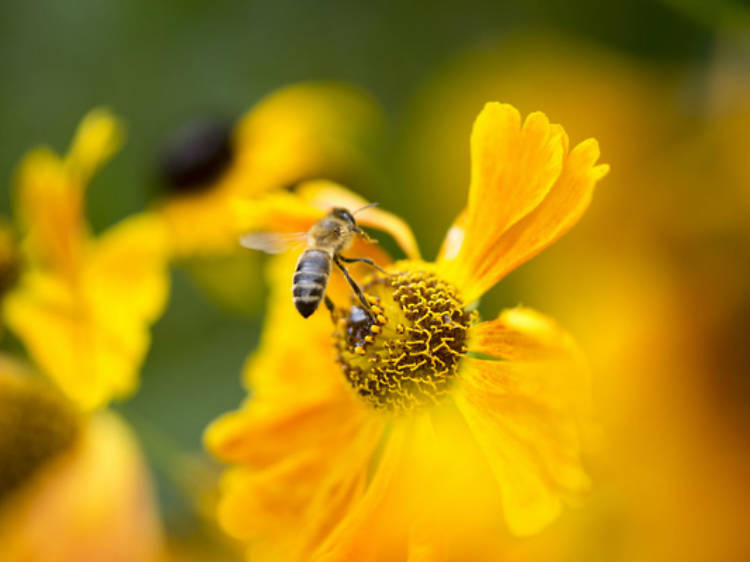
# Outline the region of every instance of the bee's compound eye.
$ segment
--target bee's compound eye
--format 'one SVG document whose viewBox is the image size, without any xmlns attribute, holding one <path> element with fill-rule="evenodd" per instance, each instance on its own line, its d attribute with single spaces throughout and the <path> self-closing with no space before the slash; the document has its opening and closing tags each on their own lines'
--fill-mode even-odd
<svg viewBox="0 0 750 562">
<path fill-rule="evenodd" d="M 352 214 L 347 210 L 343 208 L 338 207 L 333 209 L 333 215 L 348 222 L 353 225 L 355 224 L 355 220 Z"/>
<path fill-rule="evenodd" d="M 163 183 L 171 190 L 178 192 L 194 191 L 206 186 L 219 178 L 230 165 L 233 157 L 233 150 L 231 136 L 231 125 L 226 121 L 202 119 L 189 122 L 180 127 L 167 139 L 161 152 L 160 170 Z"/>
</svg>

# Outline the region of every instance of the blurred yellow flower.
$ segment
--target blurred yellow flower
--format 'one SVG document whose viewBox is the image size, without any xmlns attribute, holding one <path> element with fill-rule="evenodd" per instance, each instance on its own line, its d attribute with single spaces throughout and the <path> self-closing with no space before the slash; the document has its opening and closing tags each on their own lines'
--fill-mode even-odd
<svg viewBox="0 0 750 562">
<path fill-rule="evenodd" d="M 522 107 L 543 106 L 559 117 L 571 133 L 589 131 L 607 147 L 607 158 L 614 170 L 594 210 L 565 242 L 516 273 L 504 288 L 482 303 L 521 294 L 573 330 L 595 372 L 597 416 L 606 438 L 587 464 L 597 487 L 583 505 L 537 536 L 521 543 L 504 560 L 530 562 L 628 560 L 745 560 L 750 547 L 745 516 L 750 487 L 747 475 L 747 359 L 750 246 L 748 223 L 748 160 L 740 155 L 750 118 L 748 88 L 737 86 L 750 75 L 732 64 L 719 73 L 712 97 L 684 98 L 695 78 L 694 69 L 639 60 L 570 39 L 551 40 L 548 34 L 503 40 L 497 48 L 462 55 L 424 88 L 412 142 L 405 156 L 415 169 L 410 184 L 444 202 L 454 195 L 451 180 L 466 173 L 456 154 L 456 138 L 465 118 L 482 98 L 508 94 Z M 427 138 L 441 148 L 437 155 L 424 149 Z"/>
<path fill-rule="evenodd" d="M 8 326 L 23 342 L 34 361 L 83 409 L 92 409 L 107 403 L 111 399 L 128 395 L 136 388 L 138 371 L 149 345 L 149 326 L 163 311 L 168 295 L 167 261 L 169 254 L 166 230 L 160 218 L 150 213 L 132 216 L 115 225 L 99 236 L 92 236 L 84 212 L 85 189 L 93 174 L 118 150 L 123 134 L 121 123 L 104 109 L 92 110 L 82 121 L 67 156 L 62 159 L 47 148 L 37 148 L 26 156 L 20 166 L 15 187 L 15 202 L 23 239 L 22 245 L 24 265 L 18 284 L 3 301 L 3 316 Z"/>
<path fill-rule="evenodd" d="M 328 317 L 319 313 L 304 321 L 293 308 L 290 292 L 293 262 L 282 258 L 271 271 L 272 298 L 260 351 L 247 363 L 246 381 L 254 393 L 241 410 L 221 417 L 206 432 L 207 447 L 220 459 L 235 466 L 225 474 L 218 518 L 229 533 L 250 543 L 253 560 L 497 560 L 505 542 L 503 518 L 512 534 L 529 536 L 556 519 L 565 500 L 577 497 L 590 485 L 580 461 L 588 414 L 589 386 L 585 363 L 573 339 L 542 314 L 520 307 L 502 312 L 497 319 L 479 323 L 467 308 L 507 273 L 558 239 L 585 211 L 596 183 L 609 169 L 596 163 L 600 151 L 592 138 L 569 150 L 567 134 L 540 113 L 532 113 L 522 125 L 520 113 L 511 106 L 490 102 L 476 120 L 471 138 L 472 172 L 468 203 L 447 234 L 438 261 L 429 264 L 415 257 L 415 249 L 401 243 L 411 259 L 386 266 L 388 274 L 372 277 L 362 286 L 375 318 L 368 316 L 357 299 L 342 307 L 339 296 L 349 293 L 332 285 L 328 291 L 339 303 L 333 344 Z M 356 198 L 320 182 L 300 191 L 300 198 L 270 197 L 253 205 L 254 214 L 268 213 L 268 224 L 309 224 L 334 205 L 351 206 Z M 368 208 L 357 221 L 389 231 L 396 240 L 411 240 L 401 225 Z"/>
<path fill-rule="evenodd" d="M 6 358 L 0 358 L 0 560 L 32 562 L 98 562 L 103 560 L 123 562 L 156 562 L 162 555 L 162 534 L 151 492 L 149 478 L 132 434 L 116 415 L 102 412 L 85 419 L 78 414 L 74 405 L 50 387 L 36 381 L 19 365 Z"/>
<path fill-rule="evenodd" d="M 344 177 L 366 166 L 358 146 L 367 142 L 379 127 L 379 114 L 373 103 L 364 93 L 347 86 L 322 83 L 303 83 L 282 89 L 269 95 L 244 115 L 233 127 L 213 122 L 196 122 L 180 130 L 168 144 L 163 155 L 163 179 L 170 191 L 161 202 L 160 209 L 169 225 L 177 257 L 222 255 L 235 251 L 238 232 L 232 220 L 232 202 L 238 197 L 247 198 L 272 190 L 287 188 L 302 180 L 318 177 Z"/>
</svg>

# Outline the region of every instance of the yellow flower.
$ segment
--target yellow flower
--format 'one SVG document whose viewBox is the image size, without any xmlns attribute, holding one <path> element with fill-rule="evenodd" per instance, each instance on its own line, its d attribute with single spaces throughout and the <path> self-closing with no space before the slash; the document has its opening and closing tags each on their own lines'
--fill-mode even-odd
<svg viewBox="0 0 750 562">
<path fill-rule="evenodd" d="M 356 89 L 334 84 L 306 83 L 283 88 L 263 99 L 232 127 L 214 122 L 196 122 L 179 131 L 168 144 L 163 155 L 163 179 L 170 191 L 163 200 L 160 209 L 170 228 L 175 252 L 179 257 L 227 255 L 235 250 L 238 232 L 232 219 L 232 203 L 237 197 L 248 198 L 272 190 L 287 188 L 302 180 L 319 176 L 334 177 L 346 176 L 363 167 L 363 159 L 356 147 L 378 128 L 378 114 L 371 101 Z"/>
<path fill-rule="evenodd" d="M 498 560 L 505 541 L 503 519 L 513 535 L 533 535 L 557 517 L 564 501 L 583 493 L 590 484 L 580 462 L 588 409 L 588 380 L 584 362 L 574 341 L 550 319 L 525 307 L 506 310 L 493 320 L 478 323 L 469 306 L 506 274 L 555 241 L 577 221 L 589 203 L 595 184 L 609 169 L 596 163 L 600 150 L 592 138 L 569 150 L 567 134 L 540 113 L 532 113 L 522 125 L 520 114 L 511 106 L 490 102 L 476 119 L 471 139 L 472 171 L 468 204 L 448 232 L 438 259 L 432 264 L 415 257 L 413 249 L 404 248 L 411 259 L 388 265 L 386 274 L 366 277 L 362 286 L 376 318 L 370 319 L 356 299 L 341 302 L 348 290 L 332 285 L 328 292 L 337 303 L 333 343 L 328 315 L 321 312 L 304 321 L 294 310 L 290 294 L 292 261 L 282 258 L 271 271 L 272 299 L 260 351 L 247 364 L 246 381 L 253 393 L 241 410 L 221 417 L 206 432 L 207 447 L 223 461 L 236 465 L 225 474 L 219 519 L 229 533 L 250 543 L 254 560 Z M 354 198 L 332 185 L 313 184 L 282 204 L 272 196 L 252 207 L 271 224 L 298 225 L 317 219 L 334 204 L 351 206 Z M 389 231 L 397 241 L 411 239 L 403 225 L 367 209 L 359 222 Z"/>
<path fill-rule="evenodd" d="M 162 535 L 147 473 L 133 436 L 116 414 L 101 412 L 86 418 L 79 415 L 74 405 L 48 386 L 34 380 L 25 369 L 4 356 L 0 360 L 0 560 L 34 562 L 75 562 L 109 560 L 128 562 L 157 562 L 162 554 Z"/>
<path fill-rule="evenodd" d="M 99 236 L 92 236 L 84 215 L 85 188 L 92 176 L 118 149 L 123 133 L 121 124 L 107 111 L 99 109 L 89 113 L 82 121 L 67 156 L 62 159 L 47 148 L 38 148 L 29 153 L 21 163 L 15 188 L 15 199 L 23 240 L 24 267 L 17 285 L 3 301 L 3 316 L 9 328 L 18 335 L 41 370 L 58 384 L 63 391 L 84 409 L 98 408 L 114 397 L 123 397 L 133 392 L 137 384 L 137 374 L 150 342 L 149 325 L 162 313 L 168 294 L 167 260 L 169 255 L 166 230 L 160 218 L 149 213 L 132 216 L 113 226 Z"/>
</svg>

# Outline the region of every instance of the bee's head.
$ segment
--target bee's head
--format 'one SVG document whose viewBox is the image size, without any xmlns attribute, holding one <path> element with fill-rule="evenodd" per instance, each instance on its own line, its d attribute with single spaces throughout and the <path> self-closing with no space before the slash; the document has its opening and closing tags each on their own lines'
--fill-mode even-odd
<svg viewBox="0 0 750 562">
<path fill-rule="evenodd" d="M 331 215 L 346 222 L 348 224 L 353 227 L 356 227 L 356 222 L 352 213 L 346 209 L 341 207 L 336 207 L 331 211 Z"/>
</svg>

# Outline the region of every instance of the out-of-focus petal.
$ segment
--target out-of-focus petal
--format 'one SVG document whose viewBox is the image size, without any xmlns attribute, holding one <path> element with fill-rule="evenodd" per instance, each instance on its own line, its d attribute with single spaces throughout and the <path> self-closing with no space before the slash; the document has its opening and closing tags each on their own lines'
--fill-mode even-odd
<svg viewBox="0 0 750 562">
<path fill-rule="evenodd" d="M 96 309 L 108 315 L 111 322 L 116 322 L 119 318 L 130 319 L 137 322 L 151 322 L 162 314 L 167 301 L 169 289 L 169 274 L 167 266 L 169 254 L 167 231 L 162 219 L 157 214 L 143 213 L 127 218 L 103 233 L 92 246 L 84 274 L 85 281 L 90 287 L 90 296 Z"/>
<path fill-rule="evenodd" d="M 88 112 L 79 125 L 65 161 L 67 171 L 81 184 L 86 185 L 97 170 L 102 166 L 118 151 L 124 140 L 124 125 L 108 110 L 104 108 L 98 108 Z"/>
<path fill-rule="evenodd" d="M 252 185 L 259 189 L 287 187 L 303 180 L 318 177 L 342 177 L 366 166 L 363 147 L 380 133 L 381 116 L 376 104 L 361 90 L 343 84 L 310 82 L 289 86 L 272 93 L 262 100 L 238 123 L 235 133 L 235 142 L 240 149 L 238 166 L 247 166 L 262 173 L 261 179 L 249 178 Z"/>
<path fill-rule="evenodd" d="M 6 324 L 23 342 L 36 363 L 44 373 L 57 383 L 64 392 L 83 409 L 93 409 L 105 403 L 110 399 L 128 394 L 136 386 L 138 368 L 146 352 L 150 340 L 146 323 L 119 321 L 110 325 L 103 311 L 95 311 L 69 287 L 54 277 L 38 272 L 29 272 L 19 286 L 5 298 L 3 309 Z"/>
<path fill-rule="evenodd" d="M 587 368 L 572 339 L 550 320 L 528 309 L 514 309 L 505 312 L 495 321 L 480 324 L 470 348 L 495 359 L 463 358 L 460 384 L 455 396 L 456 403 L 496 476 L 501 492 L 504 513 L 510 530 L 519 536 L 536 533 L 559 515 L 563 500 L 587 490 L 589 481 L 580 463 L 590 393 Z"/>
<path fill-rule="evenodd" d="M 24 249 L 30 260 L 54 269 L 65 275 L 72 276 L 83 259 L 83 244 L 88 234 L 83 215 L 84 186 L 80 182 L 72 181 L 59 157 L 47 148 L 39 148 L 28 153 L 21 162 L 16 178 L 14 191 L 18 221 L 25 236 Z"/>
<path fill-rule="evenodd" d="M 149 325 L 163 312 L 169 289 L 164 229 L 160 221 L 150 214 L 130 218 L 115 226 L 89 245 L 84 267 L 77 271 L 73 282 L 39 270 L 30 270 L 23 277 L 18 287 L 6 297 L 3 309 L 7 324 L 22 340 L 43 372 L 55 381 L 69 397 L 86 410 L 99 407 L 111 399 L 125 396 L 136 389 L 139 369 L 150 342 Z"/>
<path fill-rule="evenodd" d="M 550 124 L 546 116 L 539 112 L 530 114 L 522 126 L 520 113 L 508 104 L 488 103 L 476 119 L 471 139 L 472 169 L 469 196 L 465 217 L 462 221 L 465 232 L 458 254 L 454 256 L 444 255 L 444 274 L 461 289 L 469 302 L 479 297 L 499 279 L 492 262 L 488 257 L 502 234 L 537 207 L 547 194 L 562 172 L 563 143 L 561 127 Z"/>
</svg>

